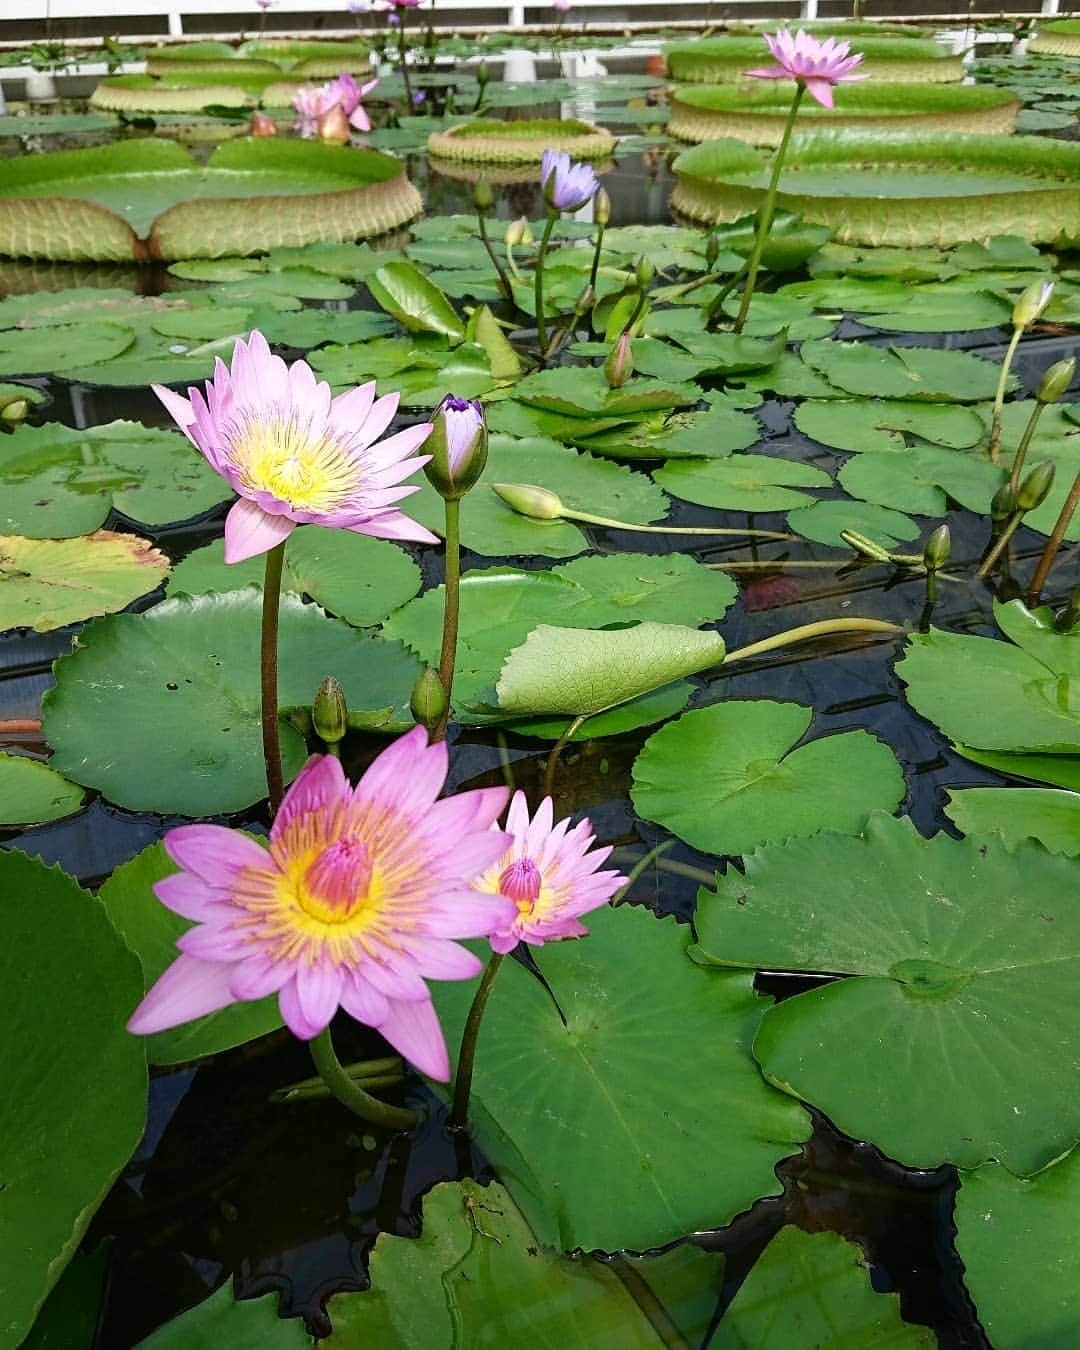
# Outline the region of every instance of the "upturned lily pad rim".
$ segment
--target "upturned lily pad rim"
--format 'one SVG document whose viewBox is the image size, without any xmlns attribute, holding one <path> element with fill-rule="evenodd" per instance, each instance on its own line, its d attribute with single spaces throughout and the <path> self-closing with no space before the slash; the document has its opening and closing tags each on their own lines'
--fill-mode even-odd
<svg viewBox="0 0 1080 1350">
<path fill-rule="evenodd" d="M 542 119 L 508 122 L 497 119 L 475 119 L 441 131 L 433 132 L 428 139 L 427 148 L 430 156 L 465 162 L 523 163 L 539 164 L 545 151 L 550 149 L 569 152 L 578 160 L 601 160 L 611 157 L 616 145 L 616 137 L 604 128 L 574 119 Z"/>
<path fill-rule="evenodd" d="M 963 58 L 930 38 L 849 34 L 845 30 L 844 37 L 850 37 L 851 51 L 863 54 L 866 73 L 880 82 L 959 82 L 965 74 Z M 725 36 L 669 45 L 663 49 L 670 75 L 677 80 L 691 82 L 744 82 L 748 70 L 769 63 L 769 56 L 760 36 Z"/>
</svg>

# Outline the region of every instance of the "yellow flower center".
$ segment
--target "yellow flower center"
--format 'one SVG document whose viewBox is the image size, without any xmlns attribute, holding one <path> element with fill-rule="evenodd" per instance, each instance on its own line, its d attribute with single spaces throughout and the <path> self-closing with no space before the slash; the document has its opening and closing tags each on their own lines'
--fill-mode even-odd
<svg viewBox="0 0 1080 1350">
<path fill-rule="evenodd" d="M 345 504 L 359 484 L 357 461 L 349 454 L 346 446 L 325 429 L 318 431 L 292 414 L 275 413 L 263 418 L 250 417 L 239 425 L 231 440 L 230 457 L 244 486 L 254 492 L 267 492 L 297 509 L 324 513 Z"/>
</svg>

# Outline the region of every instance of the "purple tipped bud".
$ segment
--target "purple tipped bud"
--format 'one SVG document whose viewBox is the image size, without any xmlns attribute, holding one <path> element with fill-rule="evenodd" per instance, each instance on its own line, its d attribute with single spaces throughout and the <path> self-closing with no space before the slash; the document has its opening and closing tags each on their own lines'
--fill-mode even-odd
<svg viewBox="0 0 1080 1350">
<path fill-rule="evenodd" d="M 491 485 L 496 494 L 517 513 L 539 520 L 557 520 L 563 516 L 563 504 L 557 494 L 540 486 L 528 484 L 511 484 L 497 483 Z"/>
<path fill-rule="evenodd" d="M 1025 329 L 1035 322 L 1044 312 L 1050 301 L 1054 288 L 1054 282 L 1036 282 L 1029 285 L 1018 298 L 1014 306 L 1012 317 L 1012 323 L 1015 328 Z"/>
<path fill-rule="evenodd" d="M 327 676 L 320 685 L 315 697 L 312 710 L 312 720 L 315 733 L 327 745 L 336 744 L 344 738 L 347 730 L 347 705 L 342 687 L 334 676 Z"/>
<path fill-rule="evenodd" d="M 1046 404 L 1058 401 L 1070 389 L 1076 370 L 1076 358 L 1069 358 L 1055 363 L 1046 370 L 1036 390 L 1036 398 L 1039 403 Z"/>
<path fill-rule="evenodd" d="M 448 394 L 438 406 L 432 418 L 433 429 L 425 447 L 432 455 L 424 471 L 429 480 L 444 499 L 455 500 L 465 495 L 481 476 L 487 460 L 488 435 L 482 405 L 478 399 L 466 400 Z"/>
</svg>

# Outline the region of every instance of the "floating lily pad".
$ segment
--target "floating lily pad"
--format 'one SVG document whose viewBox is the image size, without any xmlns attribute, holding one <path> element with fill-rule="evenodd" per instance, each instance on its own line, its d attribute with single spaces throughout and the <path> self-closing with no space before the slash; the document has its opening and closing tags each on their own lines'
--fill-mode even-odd
<svg viewBox="0 0 1080 1350">
<path fill-rule="evenodd" d="M 1029 780 L 1036 783 L 1057 785 L 1067 790 L 1080 792 L 1080 755 L 1032 754 L 1001 752 L 977 749 L 960 743 L 954 743 L 954 749 L 965 758 L 1007 776 Z"/>
<path fill-rule="evenodd" d="M 35 824 L 60 819 L 79 810 L 84 802 L 85 794 L 82 789 L 69 782 L 47 765 L 25 757 L 0 752 L 0 825 L 6 826 Z"/>
<path fill-rule="evenodd" d="M 1080 1199 L 1080 1152 L 1074 1151 L 1030 1180 L 1018 1179 L 999 1163 L 990 1163 L 962 1175 L 956 1202 L 956 1245 L 965 1269 L 965 1282 L 987 1335 L 998 1350 L 1027 1350 L 1036 1346 L 1057 1350 L 1075 1350 L 1078 1340 L 1075 1312 L 1080 1275 L 1080 1248 L 1076 1241 L 1075 1217 Z"/>
<path fill-rule="evenodd" d="M 952 791 L 944 811 L 965 835 L 999 832 L 1011 848 L 1028 839 L 1037 840 L 1051 852 L 1075 856 L 1080 854 L 1080 793 L 1044 788 L 972 788 Z"/>
<path fill-rule="evenodd" d="M 141 537 L 101 530 L 77 539 L 32 539 L 21 536 L 0 536 L 0 631 L 21 626 L 43 633 L 98 615 L 116 612 L 158 585 L 169 570 L 169 559 Z"/>
<path fill-rule="evenodd" d="M 83 323 L 77 326 L 64 326 L 36 329 L 7 329 L 0 332 L 0 376 L 25 375 L 50 373 L 61 359 L 77 347 L 81 359 L 89 363 L 108 360 L 125 351 L 135 341 L 132 329 L 111 323 Z"/>
<path fill-rule="evenodd" d="M 813 505 L 788 512 L 788 527 L 805 538 L 841 548 L 849 547 L 841 536 L 842 532 L 853 530 L 889 548 L 896 548 L 918 537 L 920 526 L 904 513 L 876 504 L 845 499 L 841 500 L 820 500 Z"/>
<path fill-rule="evenodd" d="M 976 411 L 967 407 L 892 400 L 863 399 L 859 400 L 805 401 L 794 411 L 794 424 L 805 434 L 822 444 L 849 452 L 889 452 L 906 448 L 904 433 L 909 433 L 938 445 L 964 449 L 976 445 L 986 433 L 983 422 Z"/>
<path fill-rule="evenodd" d="M 545 150 L 567 151 L 575 161 L 607 160 L 615 152 L 616 140 L 609 130 L 575 119 L 508 120 L 492 118 L 481 118 L 457 124 L 447 129 L 433 131 L 427 140 L 427 151 L 433 158 L 472 163 L 512 164 L 526 163 L 539 165 Z"/>
<path fill-rule="evenodd" d="M 315 1343 L 300 1317 L 283 1318 L 278 1315 L 278 1294 L 268 1293 L 253 1299 L 235 1300 L 230 1280 L 209 1297 L 163 1326 L 138 1343 L 137 1350 L 277 1350 L 313 1350 Z"/>
<path fill-rule="evenodd" d="M 94 1213 L 138 1143 L 144 1127 L 147 1084 L 144 1050 L 123 1026 L 143 991 L 137 962 L 95 901 L 68 876 L 13 849 L 0 852 L 5 937 L 0 963 L 5 1034 L 2 1061 L 4 1105 L 0 1118 L 0 1151 L 4 1159 L 4 1184 L 0 1191 L 0 1242 L 6 1255 L 0 1267 L 0 1295 L 4 1300 L 5 1336 L 19 1344 L 85 1232 Z"/>
<path fill-rule="evenodd" d="M 266 796 L 260 732 L 259 639 L 261 596 L 251 587 L 246 591 L 170 599 L 143 614 L 115 616 L 94 622 L 81 633 L 79 649 L 55 664 L 56 685 L 43 700 L 43 732 L 55 751 L 53 765 L 78 782 L 101 789 L 111 800 L 131 809 L 201 816 L 240 810 Z M 407 703 L 418 672 L 417 662 L 397 644 L 362 635 L 293 595 L 282 597 L 279 654 L 279 700 L 282 707 L 309 706 L 320 681 L 331 673 L 342 683 L 350 710 L 358 711 L 395 707 L 398 720 L 408 720 Z M 289 722 L 281 723 L 282 758 L 287 781 L 297 773 L 308 755 L 302 736 Z M 115 727 L 124 727 L 123 743 L 117 744 Z"/>
<path fill-rule="evenodd" d="M 1061 1155 L 1080 1136 L 1080 1086 L 1060 1068 L 1080 1054 L 1080 1019 L 1072 993 L 1080 960 L 1080 912 L 1075 904 L 1075 862 L 1026 843 L 1011 853 L 993 836 L 967 840 L 921 837 L 910 822 L 877 815 L 859 838 L 827 833 L 764 849 L 746 860 L 745 876 L 730 872 L 712 892 L 701 891 L 696 921 L 702 952 L 716 965 L 850 976 L 789 998 L 766 1013 L 753 1050 L 768 1079 L 823 1111 L 842 1130 L 912 1167 L 931 1168 L 947 1161 L 968 1168 L 994 1157 L 1018 1175 L 1036 1171 Z"/>
<path fill-rule="evenodd" d="M 544 974 L 566 1017 L 565 1026 L 544 987 L 519 963 L 506 962 L 487 1008 L 477 1057 L 470 1115 L 482 1149 L 502 1175 L 513 1178 L 514 1197 L 539 1240 L 559 1249 L 648 1250 L 699 1229 L 721 1226 L 761 1197 L 781 1190 L 773 1169 L 810 1131 L 804 1111 L 765 1085 L 748 1055 L 748 1045 L 764 1008 L 746 975 L 721 979 L 686 959 L 686 929 L 641 909 L 624 906 L 590 913 L 587 939 L 549 943 L 540 955 Z M 435 1001 L 452 1047 L 457 1045 L 473 991 L 461 982 L 437 986 Z M 671 1050 L 671 1018 L 695 1049 L 696 1071 L 689 1076 Z M 521 1065 L 527 1066 L 531 1090 L 521 1092 Z"/>
<path fill-rule="evenodd" d="M 390 542 L 343 530 L 332 530 L 311 525 L 298 527 L 288 539 L 282 585 L 285 590 L 309 595 L 327 610 L 359 628 L 377 623 L 418 593 L 421 583 L 420 569 L 405 551 Z M 210 591 L 225 592 L 263 583 L 264 560 L 261 556 L 239 563 L 225 564 L 223 541 L 217 540 L 188 555 L 174 570 L 169 580 L 169 593 L 201 594 Z"/>
<path fill-rule="evenodd" d="M 875 83 L 944 83 L 961 80 L 964 72 L 962 60 L 943 45 L 929 39 L 898 34 L 882 35 L 878 24 L 870 34 L 854 32 L 848 24 L 836 30 L 842 36 L 850 39 L 851 49 L 864 57 L 863 69 L 875 77 Z M 768 55 L 759 36 L 725 35 L 669 45 L 664 50 L 670 76 L 680 82 L 709 84 L 735 82 L 744 87 L 746 70 L 761 63 Z"/>
<path fill-rule="evenodd" d="M 118 867 L 100 889 L 99 900 L 116 930 L 139 959 L 145 990 L 149 989 L 177 957 L 176 940 L 194 925 L 164 906 L 153 893 L 154 884 L 179 870 L 160 842 L 146 848 L 134 858 Z M 208 1056 L 245 1043 L 282 1026 L 276 994 L 262 1000 L 235 1003 L 219 1011 L 146 1038 L 147 1055 L 151 1064 L 173 1064 Z"/>
<path fill-rule="evenodd" d="M 803 344 L 800 353 L 802 360 L 837 388 L 861 397 L 962 403 L 994 398 L 1000 372 L 998 365 L 966 352 L 936 348 L 898 347 L 884 348 L 862 343 L 823 340 Z M 1016 388 L 1016 377 L 1011 375 L 1007 388 Z"/>
<path fill-rule="evenodd" d="M 639 696 L 608 711 L 589 716 L 567 739 L 577 742 L 619 735 L 667 720 L 683 710 L 697 689 L 689 680 L 679 680 Z M 548 717 L 539 716 L 507 720 L 504 724 L 508 731 L 541 739 L 558 740 L 570 730 L 571 722 L 565 715 Z"/>
<path fill-rule="evenodd" d="M 823 1347 L 888 1346 L 930 1350 L 938 1343 L 932 1330 L 902 1322 L 897 1294 L 876 1294 L 860 1250 L 835 1233 L 824 1231 L 808 1233 L 787 1225 L 770 1241 L 737 1292 L 709 1343 L 716 1350 L 787 1350 L 796 1345 Z"/>
<path fill-rule="evenodd" d="M 907 701 L 952 739 L 977 749 L 1068 754 L 1080 753 L 1080 631 L 1060 635 L 1053 629 L 1053 615 L 1047 608 L 1031 612 L 1019 601 L 994 606 L 998 623 L 1012 642 L 955 634 L 932 628 L 928 634 L 912 634 L 908 651 L 896 670 L 907 686 Z"/>
<path fill-rule="evenodd" d="M 843 732 L 798 745 L 811 726 L 812 710 L 796 704 L 762 700 L 730 700 L 688 713 L 656 732 L 645 744 L 634 765 L 631 797 L 639 814 L 664 826 L 698 849 L 720 855 L 744 855 L 760 844 L 826 829 L 858 831 L 873 810 L 894 810 L 906 794 L 902 771 L 891 752 L 865 730 Z"/>
<path fill-rule="evenodd" d="M 731 510 L 758 512 L 780 511 L 812 504 L 816 500 L 807 493 L 795 489 L 806 487 L 831 487 L 833 482 L 826 473 L 810 465 L 766 455 L 740 454 L 721 459 L 674 461 L 655 471 L 652 477 L 664 490 L 676 497 L 703 505 Z"/>
<path fill-rule="evenodd" d="M 540 623 L 577 627 L 621 626 L 650 620 L 694 627 L 722 616 L 735 597 L 735 587 L 729 578 L 681 555 L 658 556 L 619 554 L 577 559 L 547 572 L 527 572 L 504 567 L 466 573 L 462 578 L 459 652 L 455 680 L 455 701 L 462 709 L 473 703 L 495 704 L 493 687 L 506 657 Z M 443 620 L 444 592 L 441 587 L 430 590 L 398 611 L 383 626 L 384 635 L 402 640 L 428 664 L 437 664 Z"/>
<path fill-rule="evenodd" d="M 462 321 L 438 287 L 408 260 L 389 263 L 366 278 L 366 284 L 377 304 L 411 331 L 432 332 L 456 342 L 464 339 L 465 331 Z"/>
</svg>

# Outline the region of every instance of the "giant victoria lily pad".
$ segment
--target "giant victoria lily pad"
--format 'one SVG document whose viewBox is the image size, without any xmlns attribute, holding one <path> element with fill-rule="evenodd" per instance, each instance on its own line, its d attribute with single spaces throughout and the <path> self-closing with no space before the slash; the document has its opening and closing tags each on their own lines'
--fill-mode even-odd
<svg viewBox="0 0 1080 1350">
<path fill-rule="evenodd" d="M 1028 49 L 1031 54 L 1073 57 L 1080 56 L 1080 19 L 1063 19 L 1052 22 L 1040 23 L 1038 32 L 1032 40 Z"/>
<path fill-rule="evenodd" d="M 857 244 L 946 247 L 996 234 L 1018 235 L 1037 244 L 1080 234 L 1080 146 L 1037 138 L 963 135 L 929 136 L 898 132 L 858 132 L 836 127 L 794 136 L 781 174 L 777 205 L 834 230 L 836 239 Z M 683 151 L 674 165 L 678 181 L 671 204 L 685 215 L 701 221 L 726 222 L 758 210 L 763 201 L 770 173 L 769 161 L 742 141 L 721 138 Z"/>
<path fill-rule="evenodd" d="M 925 83 L 959 82 L 965 74 L 962 57 L 952 53 L 944 46 L 930 39 L 850 34 L 850 48 L 865 57 L 861 69 L 879 84 L 884 82 Z M 665 51 L 669 72 L 674 80 L 698 83 L 744 83 L 747 70 L 768 65 L 770 59 L 761 37 L 725 36 L 667 46 Z M 849 35 L 846 25 L 842 31 L 846 39 Z"/>
<path fill-rule="evenodd" d="M 521 121 L 505 121 L 497 119 L 478 119 L 432 133 L 427 143 L 429 153 L 434 157 L 470 162 L 515 163 L 539 164 L 545 150 L 552 149 L 569 152 L 575 160 L 602 160 L 610 157 L 615 151 L 615 137 L 607 130 L 576 119 L 544 119 Z"/>
<path fill-rule="evenodd" d="M 170 142 L 148 139 L 8 160 L 0 192 L 0 254 L 63 260 L 132 261 L 246 255 L 281 246 L 344 241 L 383 233 L 408 221 L 422 209 L 422 201 L 397 160 L 376 152 L 282 140 L 245 138 L 220 145 L 204 167 L 195 163 L 184 148 Z"/>
<path fill-rule="evenodd" d="M 924 133 L 949 132 L 1004 134 L 1013 132 L 1021 102 L 1011 90 L 977 86 L 895 86 L 870 83 L 839 86 L 834 93 L 835 109 L 826 109 L 811 101 L 804 102 L 799 113 L 799 129 L 827 126 L 853 131 L 884 129 Z M 778 146 L 791 102 L 790 87 L 770 84 L 759 87 L 724 85 L 683 88 L 672 95 L 669 132 L 680 139 L 697 142 L 732 136 L 759 146 Z"/>
</svg>

